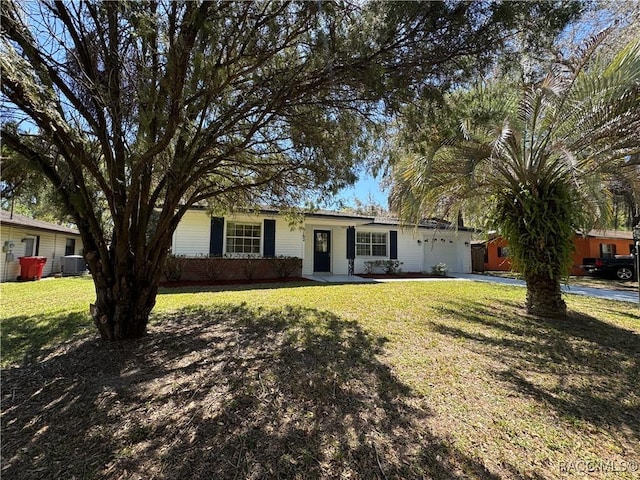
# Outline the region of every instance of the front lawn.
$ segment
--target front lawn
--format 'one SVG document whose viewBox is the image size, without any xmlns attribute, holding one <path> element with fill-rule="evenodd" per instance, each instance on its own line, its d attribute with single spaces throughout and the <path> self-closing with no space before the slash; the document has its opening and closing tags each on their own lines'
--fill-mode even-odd
<svg viewBox="0 0 640 480">
<path fill-rule="evenodd" d="M 527 316 L 522 308 L 525 292 L 523 288 L 467 282 L 419 282 L 357 285 L 297 284 L 236 287 L 229 290 L 198 288 L 162 290 L 147 337 L 138 341 L 107 343 L 99 341 L 86 313 L 94 291 L 91 280 L 77 278 L 2 285 L 2 477 L 16 479 L 71 478 L 174 479 L 317 478 L 405 479 L 432 478 L 455 479 L 638 478 L 640 451 L 640 315 L 636 305 L 567 295 L 570 317 L 565 321 L 546 321 Z"/>
</svg>

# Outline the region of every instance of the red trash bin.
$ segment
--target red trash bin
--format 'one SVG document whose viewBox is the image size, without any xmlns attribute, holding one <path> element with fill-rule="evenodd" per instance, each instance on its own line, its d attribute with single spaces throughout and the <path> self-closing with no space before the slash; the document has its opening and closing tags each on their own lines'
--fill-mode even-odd
<svg viewBox="0 0 640 480">
<path fill-rule="evenodd" d="M 47 258 L 38 256 L 26 256 L 24 257 L 19 257 L 19 262 L 21 267 L 21 271 L 19 279 L 23 281 L 30 280 L 37 280 L 41 279 L 43 272 L 44 265 L 46 264 Z"/>
</svg>

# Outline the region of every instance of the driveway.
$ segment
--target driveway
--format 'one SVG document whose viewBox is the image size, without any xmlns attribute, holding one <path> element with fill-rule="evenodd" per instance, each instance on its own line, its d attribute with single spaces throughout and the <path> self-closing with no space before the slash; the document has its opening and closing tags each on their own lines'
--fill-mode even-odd
<svg viewBox="0 0 640 480">
<path fill-rule="evenodd" d="M 525 287 L 526 283 L 522 280 L 474 274 L 451 273 L 447 278 L 365 278 L 354 275 L 313 275 L 303 276 L 307 279 L 325 283 L 380 283 L 403 282 L 417 282 L 450 281 L 454 280 L 473 281 L 503 284 L 507 285 Z M 637 292 L 622 291 L 573 285 L 562 285 L 562 291 L 566 293 L 575 294 L 611 300 L 623 301 L 633 303 L 639 303 L 639 297 Z"/>
<path fill-rule="evenodd" d="M 614 290 L 580 286 L 576 285 L 562 285 L 562 291 L 568 293 L 620 301 L 635 303 L 639 303 L 639 297 L 637 292 L 633 292 Z M 526 283 L 522 280 L 513 279 L 474 274 L 457 274 L 450 274 L 454 278 L 463 280 L 505 284 L 509 285 L 526 287 Z"/>
</svg>

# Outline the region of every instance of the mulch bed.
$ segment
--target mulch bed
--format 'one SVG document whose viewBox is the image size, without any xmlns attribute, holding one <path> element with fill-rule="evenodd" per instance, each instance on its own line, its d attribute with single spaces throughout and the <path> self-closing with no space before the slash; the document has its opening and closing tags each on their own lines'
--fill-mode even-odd
<svg viewBox="0 0 640 480">
<path fill-rule="evenodd" d="M 375 279 L 390 279 L 397 278 L 401 279 L 406 278 L 447 278 L 447 276 L 439 275 L 428 274 L 417 272 L 402 272 L 397 274 L 358 274 L 359 277 Z"/>
<path fill-rule="evenodd" d="M 238 285 L 263 284 L 282 283 L 312 282 L 312 281 L 302 277 L 288 277 L 284 278 L 260 279 L 245 280 L 247 279 L 225 280 L 191 280 L 169 281 L 160 282 L 161 287 L 172 288 L 192 287 L 203 286 L 215 286 Z"/>
</svg>

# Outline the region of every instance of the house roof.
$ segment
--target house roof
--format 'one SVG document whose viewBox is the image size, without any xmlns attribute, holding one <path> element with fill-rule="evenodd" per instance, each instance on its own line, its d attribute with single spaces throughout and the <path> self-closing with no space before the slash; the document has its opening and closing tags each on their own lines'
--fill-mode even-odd
<svg viewBox="0 0 640 480">
<path fill-rule="evenodd" d="M 585 233 L 581 231 L 576 232 L 577 234 L 582 235 L 587 237 L 598 238 L 620 239 L 624 239 L 633 240 L 633 234 L 631 231 L 609 230 L 591 230 Z"/>
<path fill-rule="evenodd" d="M 402 225 L 398 218 L 363 215 L 349 212 L 344 212 L 320 209 L 304 214 L 305 217 L 316 218 L 330 218 L 354 220 L 362 221 L 361 225 L 365 225 L 374 226 L 378 225 L 397 226 L 405 226 L 411 228 L 416 228 L 415 224 Z M 449 222 L 437 219 L 426 219 L 416 226 L 420 228 L 449 230 L 474 231 L 474 229 L 467 227 L 457 227 Z M 262 207 L 256 210 L 247 209 L 246 212 L 251 213 L 251 212 L 263 214 L 280 214 L 280 210 L 274 207 Z M 199 210 L 203 210 L 207 207 L 200 205 L 196 205 L 192 209 Z"/>
<path fill-rule="evenodd" d="M 378 225 L 401 226 L 411 228 L 425 229 L 444 230 L 474 231 L 476 230 L 469 227 L 459 226 L 443 220 L 433 219 L 424 220 L 417 225 L 411 224 L 404 225 L 399 219 L 390 217 L 375 217 L 372 222 L 365 225 Z"/>
<path fill-rule="evenodd" d="M 633 240 L 633 232 L 629 231 L 613 230 L 590 230 L 585 233 L 585 232 L 579 230 L 574 233 L 579 236 L 594 238 L 610 239 Z M 488 241 L 500 239 L 502 238 L 497 232 L 493 231 L 489 233 Z M 472 242 L 482 243 L 486 243 L 486 240 L 479 240 Z"/>
<path fill-rule="evenodd" d="M 376 217 L 363 215 L 348 212 L 344 212 L 325 210 L 316 210 L 310 213 L 304 215 L 306 216 L 313 217 L 343 218 L 346 219 L 367 220 L 374 221 Z"/>
<path fill-rule="evenodd" d="M 35 219 L 14 213 L 12 215 L 9 211 L 0 210 L 0 225 L 8 225 L 17 226 L 29 229 L 62 233 L 74 235 L 80 235 L 77 230 L 60 225 L 55 224 Z"/>
</svg>

